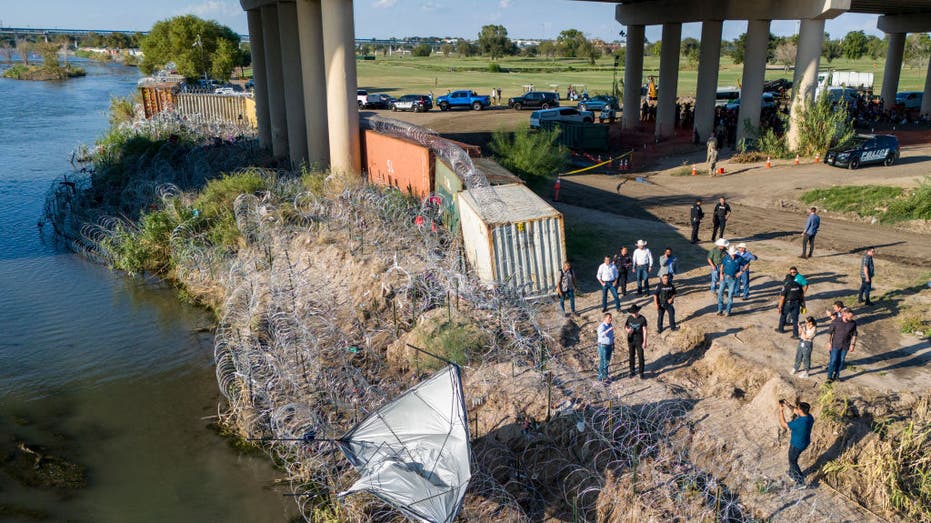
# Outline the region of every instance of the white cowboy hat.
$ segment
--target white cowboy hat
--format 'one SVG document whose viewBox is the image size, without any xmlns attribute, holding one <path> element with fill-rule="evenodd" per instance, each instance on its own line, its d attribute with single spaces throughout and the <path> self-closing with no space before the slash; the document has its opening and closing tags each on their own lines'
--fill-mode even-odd
<svg viewBox="0 0 931 523">
<path fill-rule="evenodd" d="M 737 249 L 735 247 L 731 246 L 730 246 L 728 250 L 728 254 L 731 255 L 733 255 L 737 253 Z"/>
<path fill-rule="evenodd" d="M 746 249 L 747 247 L 746 243 L 742 243 L 744 242 L 737 244 L 737 249 L 742 248 Z"/>
<path fill-rule="evenodd" d="M 637 246 L 640 247 L 647 245 L 647 242 L 641 239 L 642 240 L 638 240 L 636 243 Z"/>
<path fill-rule="evenodd" d="M 715 241 L 715 246 L 722 247 L 727 247 L 729 244 L 728 240 L 727 240 L 723 238 L 719 238 L 719 239 Z"/>
</svg>

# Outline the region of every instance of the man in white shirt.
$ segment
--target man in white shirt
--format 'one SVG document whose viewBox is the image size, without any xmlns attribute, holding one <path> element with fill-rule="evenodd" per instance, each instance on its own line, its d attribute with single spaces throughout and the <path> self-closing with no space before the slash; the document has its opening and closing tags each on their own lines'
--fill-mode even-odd
<svg viewBox="0 0 931 523">
<path fill-rule="evenodd" d="M 652 271 L 653 259 L 650 250 L 646 248 L 647 242 L 641 239 L 637 241 L 637 247 L 632 254 L 633 266 L 637 282 L 637 294 L 642 295 L 645 290 L 649 291 L 649 272 Z"/>
<path fill-rule="evenodd" d="M 597 277 L 602 289 L 602 312 L 607 312 L 607 297 L 609 290 L 613 295 L 616 310 L 620 312 L 620 301 L 616 287 L 616 283 L 619 276 L 617 268 L 610 256 L 605 256 L 604 263 L 599 266 L 597 273 Z"/>
</svg>

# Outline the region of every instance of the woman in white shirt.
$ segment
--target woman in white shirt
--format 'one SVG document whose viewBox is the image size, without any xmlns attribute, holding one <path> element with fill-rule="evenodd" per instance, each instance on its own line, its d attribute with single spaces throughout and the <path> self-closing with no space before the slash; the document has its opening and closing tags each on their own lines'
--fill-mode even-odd
<svg viewBox="0 0 931 523">
<path fill-rule="evenodd" d="M 799 341 L 794 364 L 792 374 L 802 378 L 808 378 L 811 364 L 811 356 L 813 344 L 813 340 L 817 333 L 816 321 L 813 317 L 809 316 L 804 323 L 799 326 Z M 804 369 L 799 372 L 802 365 L 804 365 Z"/>
</svg>

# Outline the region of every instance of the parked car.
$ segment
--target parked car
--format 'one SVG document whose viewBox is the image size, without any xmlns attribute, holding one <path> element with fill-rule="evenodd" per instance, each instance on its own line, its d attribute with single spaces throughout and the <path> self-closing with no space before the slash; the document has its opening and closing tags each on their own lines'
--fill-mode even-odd
<svg viewBox="0 0 931 523">
<path fill-rule="evenodd" d="M 716 98 L 715 105 L 723 107 L 735 100 L 740 99 L 740 90 L 735 87 L 719 87 L 716 92 Z"/>
<path fill-rule="evenodd" d="M 772 93 L 763 93 L 761 103 L 761 109 L 774 108 L 776 105 L 775 98 Z M 741 98 L 737 98 L 726 104 L 725 107 L 728 110 L 739 110 Z"/>
<path fill-rule="evenodd" d="M 433 104 L 431 98 L 426 95 L 419 95 L 409 94 L 399 98 L 392 104 L 391 109 L 394 111 L 403 111 L 424 112 L 432 110 Z"/>
<path fill-rule="evenodd" d="M 903 105 L 906 110 L 920 109 L 923 101 L 923 91 L 913 91 L 911 92 L 901 92 L 896 94 L 896 105 Z"/>
<path fill-rule="evenodd" d="M 370 94 L 366 96 L 366 101 L 359 107 L 365 109 L 387 109 L 391 108 L 392 98 L 385 94 Z"/>
<path fill-rule="evenodd" d="M 357 89 L 357 100 L 358 104 L 361 109 L 367 101 L 368 93 L 366 90 L 361 89 Z"/>
<path fill-rule="evenodd" d="M 250 91 L 254 90 L 255 86 L 254 79 L 250 79 L 245 83 L 244 88 L 249 91 Z"/>
<path fill-rule="evenodd" d="M 540 92 L 532 91 L 517 97 L 509 98 L 507 106 L 515 110 L 520 110 L 524 108 L 538 108 L 547 109 L 560 106 L 558 93 L 552 92 Z"/>
<path fill-rule="evenodd" d="M 863 165 L 877 163 L 882 163 L 887 166 L 893 165 L 900 158 L 900 146 L 896 137 L 889 135 L 857 135 L 850 145 L 831 149 L 825 154 L 824 163 L 839 167 L 846 167 L 853 170 Z"/>
<path fill-rule="evenodd" d="M 219 87 L 214 90 L 214 94 L 231 95 L 235 94 L 235 90 L 231 87 Z"/>
<path fill-rule="evenodd" d="M 614 109 L 619 108 L 617 100 L 614 96 L 604 95 L 598 95 L 578 103 L 577 108 L 583 111 L 600 111 L 607 107 Z"/>
<path fill-rule="evenodd" d="M 534 111 L 530 116 L 530 128 L 540 128 L 543 122 L 552 121 L 594 123 L 594 113 L 590 111 L 581 111 L 576 108 L 556 108 L 552 109 Z"/>
<path fill-rule="evenodd" d="M 489 96 L 479 96 L 476 92 L 468 90 L 459 90 L 451 92 L 447 95 L 441 96 L 436 100 L 436 104 L 442 112 L 455 108 L 469 108 L 478 111 L 491 106 L 491 101 Z"/>
</svg>

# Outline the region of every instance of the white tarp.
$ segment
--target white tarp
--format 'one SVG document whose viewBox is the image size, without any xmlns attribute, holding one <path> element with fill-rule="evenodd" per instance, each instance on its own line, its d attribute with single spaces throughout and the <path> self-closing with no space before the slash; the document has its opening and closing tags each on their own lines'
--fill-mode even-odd
<svg viewBox="0 0 931 523">
<path fill-rule="evenodd" d="M 361 475 L 360 479 L 340 496 L 363 491 L 369 492 L 397 508 L 413 520 L 431 523 L 447 523 L 453 521 L 458 513 L 470 478 L 470 437 L 461 381 L 458 367 L 450 365 L 370 415 L 339 440 L 339 447 Z"/>
</svg>

